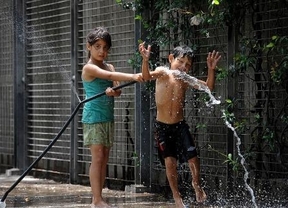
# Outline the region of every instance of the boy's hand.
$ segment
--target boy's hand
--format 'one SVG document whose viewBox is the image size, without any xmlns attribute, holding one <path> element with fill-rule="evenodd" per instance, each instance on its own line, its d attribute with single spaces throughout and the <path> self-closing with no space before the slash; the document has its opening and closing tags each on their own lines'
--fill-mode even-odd
<svg viewBox="0 0 288 208">
<path fill-rule="evenodd" d="M 220 60 L 221 56 L 218 51 L 217 53 L 214 49 L 212 53 L 210 52 L 208 53 L 207 60 L 207 65 L 208 69 L 216 70 L 215 69 L 216 67 L 219 60 Z"/>
<path fill-rule="evenodd" d="M 139 45 L 139 51 L 144 61 L 148 61 L 150 56 L 151 48 L 151 47 L 149 44 L 146 50 L 145 46 L 145 42 L 141 43 Z"/>
</svg>

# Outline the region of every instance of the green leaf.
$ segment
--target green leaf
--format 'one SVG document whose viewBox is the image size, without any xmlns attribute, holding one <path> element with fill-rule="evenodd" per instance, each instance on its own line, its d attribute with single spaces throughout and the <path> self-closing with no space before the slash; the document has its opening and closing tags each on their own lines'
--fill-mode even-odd
<svg viewBox="0 0 288 208">
<path fill-rule="evenodd" d="M 270 42 L 267 46 L 266 44 L 266 48 L 270 48 L 274 47 L 274 43 Z"/>
<path fill-rule="evenodd" d="M 272 40 L 275 40 L 279 37 L 275 35 L 276 36 L 272 36 Z"/>
<path fill-rule="evenodd" d="M 228 157 L 229 160 L 232 160 L 232 154 L 230 152 L 227 157 Z"/>
<path fill-rule="evenodd" d="M 137 20 L 142 20 L 143 19 L 141 15 L 136 15 L 135 18 Z"/>
<path fill-rule="evenodd" d="M 219 1 L 217 0 L 213 0 L 212 3 L 214 5 L 219 5 Z"/>
<path fill-rule="evenodd" d="M 231 102 L 232 104 L 232 100 L 230 99 L 226 99 L 225 102 L 230 104 Z"/>
<path fill-rule="evenodd" d="M 130 64 L 134 63 L 132 62 L 134 61 L 130 59 L 129 58 L 127 62 Z"/>
</svg>

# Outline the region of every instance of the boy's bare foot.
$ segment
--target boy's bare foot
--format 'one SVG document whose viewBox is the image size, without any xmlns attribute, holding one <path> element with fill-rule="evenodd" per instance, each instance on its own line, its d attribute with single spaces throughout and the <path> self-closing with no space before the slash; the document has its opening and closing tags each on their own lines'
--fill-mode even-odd
<svg viewBox="0 0 288 208">
<path fill-rule="evenodd" d="M 203 189 L 196 183 L 193 183 L 192 181 L 192 185 L 195 191 L 196 197 L 196 201 L 200 203 L 203 203 L 207 198 L 207 196 Z"/>
</svg>

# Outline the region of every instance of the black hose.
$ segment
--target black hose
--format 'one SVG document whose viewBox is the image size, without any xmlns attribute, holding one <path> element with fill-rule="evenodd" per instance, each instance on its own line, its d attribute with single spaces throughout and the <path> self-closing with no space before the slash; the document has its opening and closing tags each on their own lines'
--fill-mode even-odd
<svg viewBox="0 0 288 208">
<path fill-rule="evenodd" d="M 4 202 L 8 195 L 21 181 L 31 170 L 42 158 L 51 148 L 62 134 L 68 126 L 73 119 L 77 112 L 81 106 L 83 104 L 97 98 L 102 96 L 106 94 L 107 93 L 103 92 L 98 94 L 97 94 L 80 102 L 76 107 L 71 115 L 62 128 L 59 132 L 54 138 L 51 142 L 46 148 L 38 157 L 25 171 L 18 179 L 18 180 L 14 182 L 11 187 L 7 190 L 1 199 L 1 202 Z M 132 81 L 112 88 L 114 90 L 116 90 L 133 84 L 137 83 L 136 81 Z"/>
</svg>

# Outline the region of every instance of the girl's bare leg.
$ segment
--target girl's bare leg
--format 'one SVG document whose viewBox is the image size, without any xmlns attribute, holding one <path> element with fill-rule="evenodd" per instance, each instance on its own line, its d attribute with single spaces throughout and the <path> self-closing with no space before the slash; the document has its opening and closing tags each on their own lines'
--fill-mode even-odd
<svg viewBox="0 0 288 208">
<path fill-rule="evenodd" d="M 107 208 L 110 207 L 103 199 L 102 196 L 102 190 L 104 185 L 106 174 L 106 168 L 108 160 L 109 154 L 109 150 L 111 150 L 107 148 L 102 145 L 91 145 L 90 149 L 91 153 L 92 159 L 90 167 L 89 172 L 90 183 L 93 195 L 93 198 L 91 207 Z"/>
</svg>

